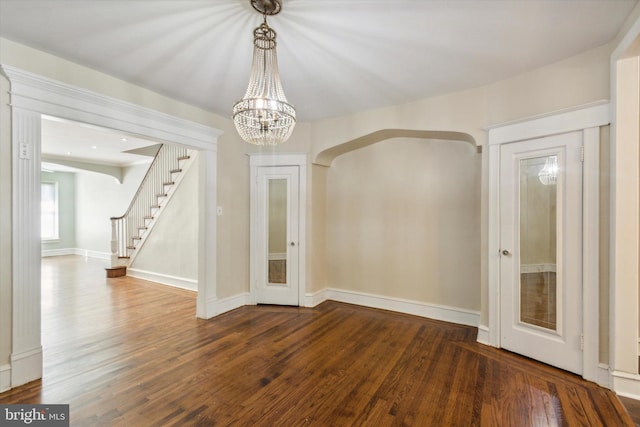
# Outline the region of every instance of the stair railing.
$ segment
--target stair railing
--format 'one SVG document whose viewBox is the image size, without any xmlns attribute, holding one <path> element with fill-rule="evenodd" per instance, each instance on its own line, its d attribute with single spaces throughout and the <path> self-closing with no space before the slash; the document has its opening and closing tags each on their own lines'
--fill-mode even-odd
<svg viewBox="0 0 640 427">
<path fill-rule="evenodd" d="M 156 155 L 141 183 L 128 208 L 122 216 L 110 218 L 112 225 L 111 254 L 111 267 L 127 265 L 131 251 L 135 250 L 142 239 L 147 226 L 161 206 L 161 202 L 166 196 L 166 187 L 173 183 L 173 174 L 178 172 L 180 168 L 180 160 L 188 155 L 188 148 L 163 144 Z"/>
</svg>

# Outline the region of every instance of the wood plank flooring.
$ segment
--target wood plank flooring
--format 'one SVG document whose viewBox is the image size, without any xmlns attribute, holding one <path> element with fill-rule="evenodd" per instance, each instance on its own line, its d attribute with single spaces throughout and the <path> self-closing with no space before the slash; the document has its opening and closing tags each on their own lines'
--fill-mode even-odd
<svg viewBox="0 0 640 427">
<path fill-rule="evenodd" d="M 576 376 L 522 357 L 475 343 L 478 329 L 329 301 L 313 309 L 290 307 L 257 306 L 240 308 L 207 321 L 195 319 L 195 294 L 131 278 L 104 279 L 104 264 L 75 256 L 43 259 L 43 322 L 44 378 L 0 395 L 0 403 L 70 403 L 72 426 L 352 426 L 634 426 L 629 416 L 615 394 Z"/>
</svg>

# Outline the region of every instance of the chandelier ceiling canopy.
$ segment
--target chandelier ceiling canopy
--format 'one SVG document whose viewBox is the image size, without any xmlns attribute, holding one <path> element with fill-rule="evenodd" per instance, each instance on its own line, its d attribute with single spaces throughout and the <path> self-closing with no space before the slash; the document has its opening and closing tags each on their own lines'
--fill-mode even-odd
<svg viewBox="0 0 640 427">
<path fill-rule="evenodd" d="M 278 14 L 282 8 L 281 0 L 250 0 L 252 7 L 264 16 L 263 23 L 258 27 L 254 29 L 254 40 L 253 59 L 248 87 L 243 98 L 233 106 L 233 120 L 238 133 L 246 142 L 256 145 L 276 145 L 285 141 L 290 137 L 296 122 L 296 110 L 287 100 L 281 84 L 277 61 L 276 48 L 276 32 L 267 24 L 266 17 Z"/>
</svg>

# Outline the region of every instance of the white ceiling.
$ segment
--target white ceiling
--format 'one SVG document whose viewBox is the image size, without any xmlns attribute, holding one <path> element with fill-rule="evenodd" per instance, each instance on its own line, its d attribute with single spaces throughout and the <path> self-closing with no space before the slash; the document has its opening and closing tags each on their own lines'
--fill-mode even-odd
<svg viewBox="0 0 640 427">
<path fill-rule="evenodd" d="M 157 144 L 157 142 L 142 139 L 116 132 L 111 130 L 51 117 L 44 117 L 42 121 L 42 129 L 41 133 L 42 145 L 43 169 L 61 171 L 75 171 L 75 168 L 65 167 L 64 164 L 69 161 L 121 167 L 144 163 L 150 163 L 152 158 L 147 155 L 134 154 L 126 152 Z M 56 164 L 57 159 L 62 165 Z"/>
<path fill-rule="evenodd" d="M 310 121 L 414 100 L 491 83 L 571 56 L 611 41 L 638 0 L 284 0 L 283 12 L 267 20 L 278 33 L 278 56 L 284 89 L 289 101 L 297 108 L 299 121 Z M 43 50 L 228 117 L 232 106 L 245 92 L 251 63 L 252 31 L 263 18 L 250 7 L 249 0 L 0 0 L 0 36 Z"/>
</svg>

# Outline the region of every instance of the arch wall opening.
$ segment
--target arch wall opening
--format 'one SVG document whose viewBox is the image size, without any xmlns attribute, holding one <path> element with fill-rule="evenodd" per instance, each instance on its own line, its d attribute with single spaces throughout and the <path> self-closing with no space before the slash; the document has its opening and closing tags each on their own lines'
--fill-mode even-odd
<svg viewBox="0 0 640 427">
<path fill-rule="evenodd" d="M 312 264 L 313 290 L 317 292 L 327 289 L 327 298 L 411 313 L 476 326 L 479 322 L 481 291 L 481 157 L 472 137 L 463 133 L 389 129 L 376 132 L 320 152 L 315 158 L 312 172 L 314 225 L 312 230 L 314 253 Z"/>
</svg>

